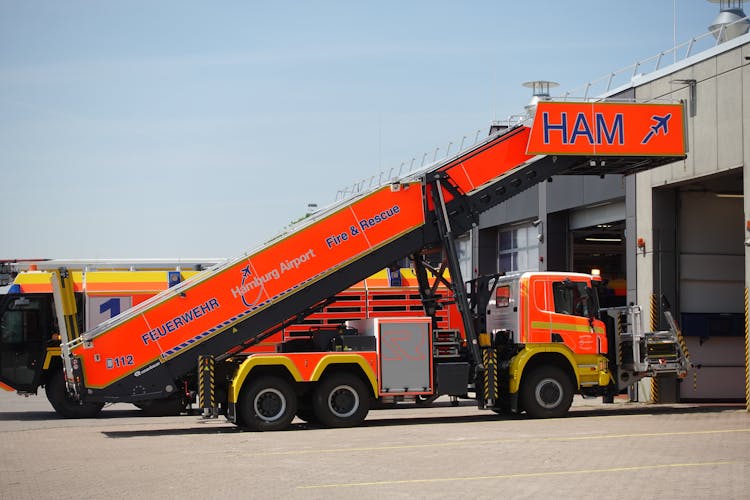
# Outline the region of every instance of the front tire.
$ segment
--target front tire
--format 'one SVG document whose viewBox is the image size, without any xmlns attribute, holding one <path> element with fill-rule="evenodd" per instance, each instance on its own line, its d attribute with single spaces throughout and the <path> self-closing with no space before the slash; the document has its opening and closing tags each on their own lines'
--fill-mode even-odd
<svg viewBox="0 0 750 500">
<path fill-rule="evenodd" d="M 566 415 L 572 403 L 573 395 L 573 384 L 565 372 L 556 366 L 540 366 L 524 377 L 520 395 L 522 407 L 531 418 L 558 418 Z"/>
<path fill-rule="evenodd" d="M 348 373 L 337 373 L 327 377 L 318 383 L 312 398 L 313 409 L 320 423 L 326 426 L 339 428 L 356 426 L 362 423 L 369 411 L 369 393 L 365 385 L 360 378 Z"/>
<path fill-rule="evenodd" d="M 83 403 L 72 398 L 68 393 L 62 368 L 53 371 L 45 387 L 45 391 L 47 398 L 59 416 L 66 418 L 92 418 L 97 416 L 103 408 L 104 403 Z"/>
<path fill-rule="evenodd" d="M 287 428 L 293 419 L 297 410 L 297 399 L 294 389 L 285 379 L 274 376 L 264 376 L 253 382 L 244 389 L 239 397 L 238 421 L 251 430 L 262 431 L 275 431 Z"/>
</svg>

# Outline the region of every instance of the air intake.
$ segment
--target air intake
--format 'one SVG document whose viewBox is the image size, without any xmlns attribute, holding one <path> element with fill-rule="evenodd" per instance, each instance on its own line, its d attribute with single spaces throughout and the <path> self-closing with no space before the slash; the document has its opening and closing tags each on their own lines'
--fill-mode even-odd
<svg viewBox="0 0 750 500">
<path fill-rule="evenodd" d="M 708 0 L 712 3 L 716 3 L 720 4 L 720 12 L 708 28 L 713 34 L 719 44 L 743 35 L 747 33 L 750 27 L 750 21 L 747 17 L 742 8 L 743 0 Z"/>
<path fill-rule="evenodd" d="M 530 116 L 534 116 L 536 106 L 539 101 L 548 100 L 550 99 L 550 89 L 559 86 L 557 82 L 542 80 L 524 82 L 522 85 L 527 88 L 531 88 L 533 95 L 529 104 L 525 108 L 527 112 Z"/>
</svg>

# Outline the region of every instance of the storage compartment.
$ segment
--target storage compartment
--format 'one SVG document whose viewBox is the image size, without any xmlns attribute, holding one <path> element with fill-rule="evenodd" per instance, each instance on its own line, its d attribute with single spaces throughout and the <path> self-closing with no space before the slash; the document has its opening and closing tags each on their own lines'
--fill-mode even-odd
<svg viewBox="0 0 750 500">
<path fill-rule="evenodd" d="M 360 333 L 359 337 L 366 338 L 370 335 L 376 342 L 380 367 L 379 389 L 381 396 L 433 394 L 432 371 L 432 338 L 431 319 L 426 317 L 410 317 L 408 318 L 378 318 L 347 322 L 347 326 L 356 328 Z"/>
<path fill-rule="evenodd" d="M 468 389 L 470 368 L 468 363 L 464 362 L 455 362 L 453 363 L 441 363 L 436 365 L 436 394 L 445 395 L 461 396 L 466 394 Z"/>
</svg>

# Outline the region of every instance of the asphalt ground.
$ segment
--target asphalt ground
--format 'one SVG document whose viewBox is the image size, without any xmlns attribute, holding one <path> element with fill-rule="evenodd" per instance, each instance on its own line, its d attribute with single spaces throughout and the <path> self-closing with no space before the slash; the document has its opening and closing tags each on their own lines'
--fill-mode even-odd
<svg viewBox="0 0 750 500">
<path fill-rule="evenodd" d="M 196 416 L 145 417 L 131 405 L 108 406 L 98 419 L 68 420 L 57 418 L 43 396 L 23 398 L 9 392 L 0 394 L 0 499 L 133 498 L 284 498 L 502 498 L 648 498 L 671 499 L 701 498 L 750 499 L 750 416 L 743 405 L 648 405 L 619 401 L 612 405 L 577 398 L 568 418 L 541 420 L 495 415 L 465 403 L 455 407 L 444 401 L 431 408 L 410 407 L 372 411 L 361 428 L 331 429 L 313 427 L 296 420 L 289 431 L 269 433 L 243 432 L 221 418 L 205 421 Z"/>
</svg>

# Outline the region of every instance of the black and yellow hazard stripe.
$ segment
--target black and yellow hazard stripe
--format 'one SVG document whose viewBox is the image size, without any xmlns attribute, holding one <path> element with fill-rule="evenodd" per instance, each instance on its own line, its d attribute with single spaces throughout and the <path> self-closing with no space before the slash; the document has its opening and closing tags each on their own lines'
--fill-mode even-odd
<svg viewBox="0 0 750 500">
<path fill-rule="evenodd" d="M 498 388 L 498 379 L 499 377 L 497 359 L 497 351 L 493 348 L 490 353 L 491 362 L 492 368 L 491 382 L 492 388 L 492 394 L 493 400 L 496 405 L 500 396 Z"/>
<path fill-rule="evenodd" d="M 746 287 L 744 291 L 744 309 L 745 319 L 744 323 L 745 341 L 745 379 L 746 411 L 750 412 L 750 331 L 748 326 L 749 322 L 748 297 L 748 288 Z"/>
<path fill-rule="evenodd" d="M 657 331 L 658 327 L 658 303 L 656 294 L 652 294 L 650 298 L 650 331 L 653 332 Z M 653 375 L 651 378 L 651 399 L 652 403 L 660 403 L 659 394 L 659 384 L 657 375 Z"/>
<path fill-rule="evenodd" d="M 625 315 L 621 314 L 616 314 L 615 321 L 615 329 L 617 333 L 617 338 L 621 339 L 625 329 L 626 323 L 623 319 Z M 623 342 L 618 340 L 617 351 L 617 365 L 620 366 L 623 362 Z"/>
<path fill-rule="evenodd" d="M 490 400 L 490 390 L 489 375 L 490 371 L 489 360 L 489 349 L 485 348 L 482 351 L 482 355 L 483 363 L 485 367 L 485 371 L 483 373 L 483 397 L 485 404 Z"/>
<path fill-rule="evenodd" d="M 499 395 L 498 388 L 497 354 L 494 348 L 487 342 L 483 342 L 482 351 L 482 359 L 485 369 L 482 375 L 483 379 L 482 392 L 484 405 L 495 406 Z"/>
<path fill-rule="evenodd" d="M 217 406 L 214 398 L 215 390 L 215 361 L 213 356 L 199 356 L 199 375 L 198 373 L 199 404 L 204 417 L 213 417 L 217 415 Z"/>
</svg>

